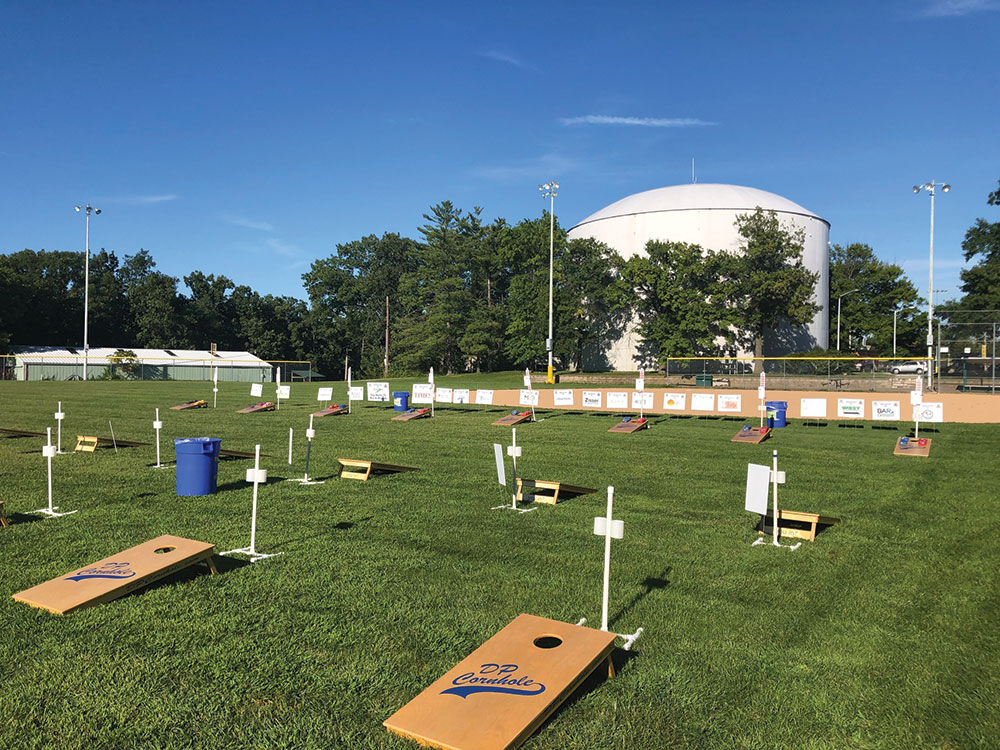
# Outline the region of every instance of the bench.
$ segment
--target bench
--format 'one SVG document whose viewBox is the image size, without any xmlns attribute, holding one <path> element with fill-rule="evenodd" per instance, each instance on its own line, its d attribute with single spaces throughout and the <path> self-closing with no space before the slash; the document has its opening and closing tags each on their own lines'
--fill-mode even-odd
<svg viewBox="0 0 1000 750">
<path fill-rule="evenodd" d="M 802 512 L 779 509 L 778 514 L 780 535 L 814 541 L 819 525 L 827 526 L 837 523 L 840 519 L 807 512 Z M 769 514 L 762 518 L 758 534 L 771 533 L 770 523 L 773 516 Z M 798 526 L 782 522 L 791 522 L 800 526 Z"/>
</svg>

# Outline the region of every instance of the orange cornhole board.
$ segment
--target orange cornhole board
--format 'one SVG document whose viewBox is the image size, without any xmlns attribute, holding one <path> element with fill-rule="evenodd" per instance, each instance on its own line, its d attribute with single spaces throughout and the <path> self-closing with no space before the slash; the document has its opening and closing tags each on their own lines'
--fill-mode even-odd
<svg viewBox="0 0 1000 750">
<path fill-rule="evenodd" d="M 608 430 L 608 432 L 617 433 L 633 433 L 637 431 L 648 427 L 648 420 L 645 418 L 632 418 L 627 421 L 623 420 L 618 423 Z"/>
<path fill-rule="evenodd" d="M 493 422 L 492 425 L 511 426 L 519 424 L 531 418 L 531 411 L 525 411 L 515 414 L 510 414 Z"/>
<path fill-rule="evenodd" d="M 614 647 L 615 634 L 523 613 L 384 722 L 388 730 L 424 745 L 445 750 L 500 750 L 519 747 L 602 662 L 607 662 L 610 677 L 614 673 L 610 657 Z"/>
<path fill-rule="evenodd" d="M 428 418 L 431 416 L 429 408 L 421 408 L 419 409 L 410 409 L 392 418 L 392 421 L 409 421 L 422 418 Z"/>
<path fill-rule="evenodd" d="M 170 410 L 184 410 L 198 408 L 207 408 L 207 401 L 203 400 L 197 400 L 170 407 Z"/>
<path fill-rule="evenodd" d="M 216 572 L 212 558 L 214 544 L 168 535 L 164 535 L 97 562 L 13 595 L 15 600 L 59 614 L 63 614 L 115 599 L 198 562 L 206 562 L 212 573 Z"/>
<path fill-rule="evenodd" d="M 751 427 L 747 430 L 741 430 L 732 438 L 731 442 L 757 444 L 770 437 L 771 429 L 767 427 Z"/>
<path fill-rule="evenodd" d="M 77 444 L 73 451 L 90 452 L 95 452 L 98 444 L 99 439 L 95 436 L 85 436 L 77 435 Z"/>
<path fill-rule="evenodd" d="M 906 446 L 901 445 L 902 437 L 897 439 L 894 451 L 894 455 L 901 456 L 906 456 L 929 457 L 929 452 L 931 447 L 932 439 L 926 438 L 926 445 L 922 447 L 918 445 L 918 441 L 913 438 L 909 438 Z"/>
<path fill-rule="evenodd" d="M 5 527 L 9 525 L 9 524 L 4 513 L 4 509 L 5 501 L 0 501 L 0 527 Z"/>
<path fill-rule="evenodd" d="M 326 416 L 346 414 L 348 413 L 348 409 L 347 405 L 335 405 L 333 404 L 328 407 L 310 415 L 316 418 L 321 418 Z"/>
<path fill-rule="evenodd" d="M 554 505 L 568 497 L 594 493 L 596 489 L 572 485 L 562 482 L 555 481 L 523 479 L 519 477 L 516 480 L 517 493 L 516 498 L 518 502 L 535 502 Z M 547 490 L 549 494 L 540 493 L 539 490 Z"/>
<path fill-rule="evenodd" d="M 373 475 L 415 471 L 420 470 L 416 467 L 412 467 L 382 463 L 370 461 L 338 458 L 340 478 L 354 479 L 362 481 L 366 481 Z"/>
<path fill-rule="evenodd" d="M 261 402 L 237 411 L 237 413 L 251 413 L 274 410 L 275 404 L 271 402 Z"/>
</svg>

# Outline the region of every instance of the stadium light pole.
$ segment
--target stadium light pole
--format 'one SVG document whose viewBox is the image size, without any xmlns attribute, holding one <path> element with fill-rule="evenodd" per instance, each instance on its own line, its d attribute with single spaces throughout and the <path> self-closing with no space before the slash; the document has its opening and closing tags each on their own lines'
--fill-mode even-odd
<svg viewBox="0 0 1000 750">
<path fill-rule="evenodd" d="M 836 348 L 839 353 L 840 350 L 840 336 L 841 302 L 842 297 L 860 291 L 859 287 L 838 296 L 837 330 L 837 343 Z"/>
<path fill-rule="evenodd" d="M 923 189 L 930 195 L 930 233 L 929 256 L 929 288 L 928 311 L 927 354 L 927 386 L 931 388 L 933 375 L 932 371 L 934 359 L 933 354 L 933 267 L 934 233 L 934 205 L 936 190 L 939 186 L 944 194 L 950 191 L 950 185 L 945 183 L 933 181 L 920 185 L 913 186 L 913 194 L 919 194 Z"/>
<path fill-rule="evenodd" d="M 101 213 L 101 209 L 94 209 L 89 203 L 85 207 L 75 206 L 75 211 L 79 213 L 82 211 L 86 213 L 85 222 L 85 301 L 83 339 L 84 358 L 83 363 L 83 380 L 87 381 L 89 348 L 88 337 L 89 289 L 89 226 L 91 214 L 98 215 Z"/>
<path fill-rule="evenodd" d="M 546 347 L 548 355 L 548 363 L 546 383 L 554 384 L 553 351 L 553 268 L 554 246 L 554 201 L 560 183 L 553 181 L 539 186 L 542 196 L 550 198 L 550 232 L 549 275 L 548 334 L 546 341 Z"/>
<path fill-rule="evenodd" d="M 893 340 L 892 355 L 895 359 L 897 351 L 896 341 L 897 337 L 897 316 L 899 312 L 910 309 L 918 309 L 913 306 L 905 306 L 893 310 Z"/>
</svg>

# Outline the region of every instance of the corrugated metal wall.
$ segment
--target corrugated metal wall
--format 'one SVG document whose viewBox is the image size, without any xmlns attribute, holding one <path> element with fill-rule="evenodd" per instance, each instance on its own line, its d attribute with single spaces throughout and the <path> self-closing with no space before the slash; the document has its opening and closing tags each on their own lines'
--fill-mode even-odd
<svg viewBox="0 0 1000 750">
<path fill-rule="evenodd" d="M 212 367 L 208 365 L 137 365 L 131 379 L 152 380 L 205 381 L 212 380 Z M 82 377 L 82 364 L 26 363 L 17 357 L 14 372 L 15 380 L 65 380 Z M 219 369 L 219 382 L 268 382 L 274 379 L 273 370 L 270 366 L 243 366 L 221 365 Z M 109 366 L 100 364 L 88 364 L 88 379 L 101 379 L 106 377 Z M 122 368 L 116 364 L 115 369 L 120 372 Z"/>
</svg>

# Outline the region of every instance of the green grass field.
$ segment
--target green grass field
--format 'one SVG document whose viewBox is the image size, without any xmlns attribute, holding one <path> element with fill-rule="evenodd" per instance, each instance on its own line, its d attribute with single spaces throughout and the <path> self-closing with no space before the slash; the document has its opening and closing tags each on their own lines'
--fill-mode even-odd
<svg viewBox="0 0 1000 750">
<path fill-rule="evenodd" d="M 759 447 L 729 443 L 740 422 L 654 417 L 651 430 L 631 435 L 607 434 L 615 416 L 540 411 L 540 421 L 518 429 L 521 475 L 602 488 L 599 492 L 525 514 L 489 510 L 509 497 L 496 481 L 491 443 L 508 443 L 510 429 L 490 426 L 505 408 L 439 407 L 436 418 L 395 424 L 387 406 L 359 406 L 351 416 L 318 420 L 310 474 L 331 478 L 337 457 L 368 458 L 421 467 L 415 472 L 356 482 L 333 478 L 309 488 L 281 480 L 302 475 L 308 413 L 316 408 L 316 385 L 297 384 L 278 413 L 234 414 L 253 401 L 245 384 L 223 384 L 217 410 L 166 411 L 174 403 L 211 396 L 210 383 L 1 383 L 0 427 L 44 431 L 62 399 L 64 450 L 77 433 L 109 436 L 108 419 L 120 439 L 153 441 L 153 407 L 161 407 L 164 458 L 173 459 L 173 437 L 221 436 L 224 448 L 249 450 L 261 442 L 271 482 L 260 490 L 257 548 L 285 554 L 251 565 L 219 557 L 220 576 L 196 568 L 114 602 L 59 617 L 13 601 L 9 595 L 167 532 L 214 543 L 219 552 L 248 544 L 251 489 L 243 480 L 248 461 L 221 461 L 217 495 L 176 498 L 173 470 L 153 470 L 154 448 L 127 448 L 55 457 L 55 503 L 77 514 L 43 521 L 28 513 L 46 504 L 42 439 L 0 437 L 0 492 L 12 524 L 0 534 L 0 747 L 405 748 L 416 746 L 388 734 L 380 723 L 522 611 L 566 621 L 600 622 L 603 541 L 592 534 L 592 518 L 605 510 L 605 486 L 613 484 L 625 535 L 612 552 L 611 618 L 615 631 L 646 630 L 632 653 L 617 652 L 618 678 L 590 681 L 527 741 L 525 748 L 1000 747 L 1000 553 L 996 425 L 937 425 L 931 459 L 892 457 L 896 431 L 791 425 Z M 751 545 L 756 518 L 742 509 L 747 462 L 768 463 L 772 447 L 789 479 L 781 491 L 782 507 L 838 516 L 842 521 L 794 552 Z M 446 385 L 518 387 L 518 375 L 438 379 Z M 296 429 L 295 464 L 287 466 L 288 427 Z"/>
</svg>

